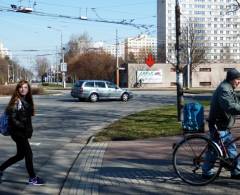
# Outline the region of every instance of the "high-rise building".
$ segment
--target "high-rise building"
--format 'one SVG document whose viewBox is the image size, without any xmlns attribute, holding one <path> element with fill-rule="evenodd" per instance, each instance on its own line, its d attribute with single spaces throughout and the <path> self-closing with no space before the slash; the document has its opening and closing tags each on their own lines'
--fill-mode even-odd
<svg viewBox="0 0 240 195">
<path fill-rule="evenodd" d="M 11 52 L 8 51 L 10 50 L 6 48 L 2 45 L 4 44 L 0 42 L 0 57 L 2 58 L 9 57 L 11 60 L 12 56 Z"/>
<path fill-rule="evenodd" d="M 119 43 L 117 48 L 116 49 L 116 44 L 111 44 L 105 45 L 105 47 L 103 48 L 105 52 L 109 53 L 114 56 L 116 56 L 117 53 L 117 56 L 122 58 L 123 60 L 125 56 L 124 55 L 124 43 Z"/>
<path fill-rule="evenodd" d="M 235 3 L 236 5 L 236 0 L 178 0 L 180 7 L 181 17 L 180 15 L 181 27 L 181 31 L 185 28 L 191 26 L 192 32 L 195 36 L 195 45 L 205 49 L 205 60 L 212 62 L 240 62 L 240 11 L 235 12 L 231 11 L 233 7 L 231 5 Z M 158 60 L 162 62 L 176 61 L 175 52 L 176 33 L 175 26 L 175 10 L 176 0 L 157 0 L 157 34 L 158 56 Z M 184 35 L 180 35 L 180 37 Z"/>
<path fill-rule="evenodd" d="M 110 54 L 116 57 L 116 53 L 117 55 L 117 56 L 122 58 L 124 60 L 125 55 L 124 54 L 124 43 L 119 43 L 118 48 L 116 48 L 116 44 L 106 44 L 105 42 L 101 41 L 93 43 L 93 48 L 98 49 L 101 51 L 105 51 L 105 52 Z"/>
<path fill-rule="evenodd" d="M 125 39 L 125 60 L 128 61 L 130 60 L 131 62 L 131 55 L 134 55 L 132 56 L 136 61 L 138 63 L 143 63 L 145 62 L 145 58 L 151 53 L 155 58 L 156 60 L 157 54 L 157 40 L 155 37 L 151 37 L 146 35 L 138 35 L 140 36 Z"/>
</svg>

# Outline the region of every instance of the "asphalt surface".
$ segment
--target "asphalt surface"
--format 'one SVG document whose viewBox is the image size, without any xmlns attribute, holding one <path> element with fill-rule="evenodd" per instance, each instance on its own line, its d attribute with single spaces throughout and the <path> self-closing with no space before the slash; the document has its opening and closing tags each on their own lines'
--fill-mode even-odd
<svg viewBox="0 0 240 195">
<path fill-rule="evenodd" d="M 172 162 L 172 144 L 180 140 L 180 136 L 169 137 L 132 141 L 103 142 L 99 143 L 92 142 L 92 138 L 88 143 L 87 141 L 91 134 L 96 131 L 96 125 L 92 126 L 92 130 L 85 134 L 79 133 L 74 132 L 72 138 L 62 138 L 61 133 L 55 134 L 60 136 L 56 143 L 48 144 L 40 144 L 41 150 L 38 145 L 39 141 L 48 137 L 46 136 L 51 136 L 51 132 L 46 131 L 47 135 L 44 134 L 43 130 L 48 127 L 48 121 L 46 120 L 42 131 L 40 131 L 36 139 L 32 141 L 32 146 L 36 157 L 34 160 L 36 164 L 38 175 L 46 180 L 45 186 L 32 186 L 26 185 L 26 172 L 19 170 L 24 170 L 24 162 L 18 163 L 11 167 L 4 173 L 3 182 L 0 186 L 0 194 L 70 194 L 97 194 L 101 195 L 120 194 L 126 195 L 129 194 L 209 194 L 238 194 L 240 181 L 229 179 L 227 172 L 213 183 L 203 187 L 190 186 L 181 181 L 173 171 Z M 9 137 L 3 137 L 0 143 L 4 148 L 0 148 L 1 160 L 7 156 L 10 151 L 14 151 Z M 154 95 L 149 96 L 147 93 L 140 96 L 145 98 L 162 99 Z M 44 151 L 48 153 L 52 158 L 44 158 L 41 162 L 41 156 Z M 162 98 L 174 103 L 176 101 L 164 96 Z M 57 149 L 51 152 L 51 148 L 56 147 L 53 145 L 59 145 Z M 59 144 L 58 142 L 62 142 L 65 144 Z M 238 121 L 237 128 L 240 126 Z"/>
</svg>

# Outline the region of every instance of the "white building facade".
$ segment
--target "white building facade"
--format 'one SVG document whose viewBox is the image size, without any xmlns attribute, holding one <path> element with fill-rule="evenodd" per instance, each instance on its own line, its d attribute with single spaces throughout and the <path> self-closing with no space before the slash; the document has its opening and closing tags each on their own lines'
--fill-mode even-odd
<svg viewBox="0 0 240 195">
<path fill-rule="evenodd" d="M 157 40 L 155 37 L 151 37 L 147 35 L 139 35 L 139 36 L 125 39 L 125 58 L 127 62 L 129 59 L 129 55 L 131 52 L 134 56 L 134 57 L 138 63 L 143 63 L 148 54 L 150 53 L 154 56 L 155 60 L 157 56 Z"/>
<path fill-rule="evenodd" d="M 104 51 L 107 53 L 108 53 L 116 57 L 116 56 L 121 57 L 124 61 L 125 59 L 125 54 L 124 43 L 119 43 L 118 46 L 118 48 L 116 44 L 108 44 L 102 41 L 98 41 L 100 42 L 95 42 L 93 45 L 94 48 L 103 50 Z"/>
<path fill-rule="evenodd" d="M 181 15 L 181 28 L 185 27 L 191 24 L 194 26 L 194 32 L 197 36 L 198 44 L 206 48 L 206 52 L 205 59 L 212 63 L 224 62 L 239 63 L 240 61 L 240 11 L 235 12 L 231 12 L 231 5 L 237 2 L 234 0 L 179 0 Z M 176 0 L 157 0 L 157 22 L 158 58 L 160 62 L 174 61 L 176 60 L 175 49 L 176 36 L 175 19 L 175 10 Z"/>
<path fill-rule="evenodd" d="M 150 67 L 145 64 L 133 64 L 129 63 L 127 70 L 127 79 L 128 87 L 133 88 L 138 80 L 143 78 L 142 87 L 145 88 L 170 88 L 168 87 L 176 88 L 176 71 L 170 63 L 157 63 Z M 216 88 L 219 84 L 222 81 L 226 78 L 226 74 L 229 69 L 235 68 L 240 71 L 240 66 L 235 63 L 231 64 L 231 63 L 227 64 L 221 63 L 214 63 L 210 64 L 200 64 L 192 73 L 192 88 Z M 140 74 L 143 73 L 144 77 Z"/>
<path fill-rule="evenodd" d="M 0 42 L 0 57 L 3 58 L 7 57 L 12 58 L 12 56 L 8 49 L 6 47 L 5 49 L 3 43 Z"/>
</svg>

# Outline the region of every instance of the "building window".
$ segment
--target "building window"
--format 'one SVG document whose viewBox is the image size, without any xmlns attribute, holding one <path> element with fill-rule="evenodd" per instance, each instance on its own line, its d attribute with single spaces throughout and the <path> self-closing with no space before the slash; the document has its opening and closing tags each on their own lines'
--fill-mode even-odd
<svg viewBox="0 0 240 195">
<path fill-rule="evenodd" d="M 202 86 L 211 86 L 211 82 L 199 82 L 199 85 Z"/>
<path fill-rule="evenodd" d="M 199 71 L 202 72 L 211 72 L 211 68 L 200 68 Z"/>
</svg>

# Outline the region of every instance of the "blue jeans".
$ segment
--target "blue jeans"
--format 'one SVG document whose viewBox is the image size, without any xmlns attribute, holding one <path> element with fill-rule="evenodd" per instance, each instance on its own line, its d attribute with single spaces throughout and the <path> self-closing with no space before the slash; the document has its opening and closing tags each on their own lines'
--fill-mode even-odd
<svg viewBox="0 0 240 195">
<path fill-rule="evenodd" d="M 215 162 L 216 158 L 216 154 L 214 154 L 214 152 L 209 149 L 206 153 L 205 158 L 206 160 L 202 167 L 203 174 L 205 175 L 209 175 L 213 174 L 212 171 L 212 169 L 214 165 L 214 163 L 209 163 L 211 162 Z M 226 131 L 219 131 L 219 135 L 225 146 L 233 140 L 233 137 L 230 131 L 228 130 L 224 130 Z M 228 153 L 230 159 L 231 158 L 232 159 L 236 157 L 238 153 L 237 154 L 237 149 L 235 144 L 231 144 L 226 148 Z M 236 175 L 240 174 L 240 160 L 238 159 L 236 159 L 234 163 L 235 163 L 235 167 L 232 171 L 231 169 L 231 175 Z M 218 142 L 214 136 L 213 134 L 214 130 L 212 131 L 210 131 L 210 139 L 216 142 Z"/>
</svg>

